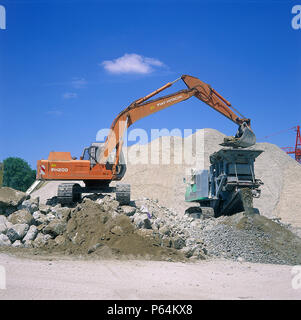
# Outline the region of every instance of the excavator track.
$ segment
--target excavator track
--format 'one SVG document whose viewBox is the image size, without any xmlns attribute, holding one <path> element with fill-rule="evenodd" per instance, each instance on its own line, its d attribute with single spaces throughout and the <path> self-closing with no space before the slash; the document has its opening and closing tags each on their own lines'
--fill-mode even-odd
<svg viewBox="0 0 301 320">
<path fill-rule="evenodd" d="M 57 194 L 58 202 L 62 204 L 70 204 L 78 202 L 81 198 L 81 187 L 79 184 L 69 183 L 63 183 L 58 186 L 58 192 Z"/>
<path fill-rule="evenodd" d="M 130 203 L 130 185 L 128 184 L 116 184 L 116 200 L 122 205 L 126 205 Z"/>
<path fill-rule="evenodd" d="M 126 205 L 130 203 L 130 198 L 131 194 L 130 185 L 128 184 L 117 184 L 115 188 L 102 188 L 98 189 L 94 188 L 93 189 L 85 187 L 81 187 L 79 184 L 69 183 L 62 183 L 58 187 L 57 199 L 59 203 L 68 205 L 69 204 L 73 204 L 79 202 L 81 198 L 82 193 L 99 193 L 108 192 L 110 193 L 116 191 L 116 200 L 122 205 Z"/>
</svg>

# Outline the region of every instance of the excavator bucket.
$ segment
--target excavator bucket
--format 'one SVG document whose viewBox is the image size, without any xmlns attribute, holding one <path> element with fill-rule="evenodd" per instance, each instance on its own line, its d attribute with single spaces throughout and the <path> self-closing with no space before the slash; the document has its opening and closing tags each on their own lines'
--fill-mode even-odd
<svg viewBox="0 0 301 320">
<path fill-rule="evenodd" d="M 256 137 L 254 133 L 250 127 L 244 122 L 239 128 L 237 133 L 234 138 L 232 136 L 224 138 L 224 142 L 219 145 L 230 147 L 235 147 L 246 148 L 255 145 L 256 141 Z"/>
</svg>

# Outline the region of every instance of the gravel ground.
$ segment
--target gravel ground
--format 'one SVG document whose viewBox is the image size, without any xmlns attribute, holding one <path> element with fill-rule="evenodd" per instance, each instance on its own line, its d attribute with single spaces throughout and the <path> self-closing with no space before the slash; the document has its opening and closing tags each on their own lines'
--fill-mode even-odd
<svg viewBox="0 0 301 320">
<path fill-rule="evenodd" d="M 178 299 L 193 299 L 197 300 L 204 299 L 285 299 L 289 300 L 301 298 L 301 289 L 292 289 L 292 282 L 293 276 L 291 266 L 273 265 L 234 262 L 222 260 L 209 260 L 192 263 L 144 261 L 112 261 L 108 260 L 102 261 L 64 260 L 53 257 L 43 260 L 13 257 L 5 254 L 0 254 L 0 265 L 6 268 L 6 290 L 0 290 L 0 300 L 11 299 L 111 299 L 115 300 L 122 299 L 155 299 L 159 300 Z"/>
</svg>

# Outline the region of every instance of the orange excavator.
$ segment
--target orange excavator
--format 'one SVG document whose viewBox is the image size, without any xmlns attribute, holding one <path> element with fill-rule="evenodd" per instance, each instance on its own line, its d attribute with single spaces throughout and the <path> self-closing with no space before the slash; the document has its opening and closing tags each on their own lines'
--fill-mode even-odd
<svg viewBox="0 0 301 320">
<path fill-rule="evenodd" d="M 123 137 L 125 130 L 138 120 L 152 114 L 185 100 L 189 99 L 193 96 L 201 100 L 239 126 L 238 131 L 235 137 L 228 137 L 221 145 L 233 147 L 240 147 L 244 148 L 254 145 L 256 140 L 255 136 L 250 127 L 250 120 L 241 115 L 232 105 L 209 85 L 195 77 L 187 75 L 184 75 L 174 81 L 167 84 L 144 97 L 135 101 L 117 115 L 111 126 L 110 131 L 104 143 L 94 143 L 89 147 L 84 149 L 83 155 L 77 160 L 71 157 L 70 152 L 50 152 L 49 156 L 47 160 L 39 160 L 37 163 L 37 179 L 36 184 L 29 189 L 30 194 L 36 187 L 39 181 L 59 180 L 72 181 L 84 181 L 85 187 L 77 183 L 63 183 L 58 186 L 58 202 L 65 204 L 80 201 L 82 193 L 116 192 L 116 198 L 120 203 L 125 204 L 129 203 L 130 199 L 130 186 L 127 184 L 117 184 L 116 187 L 109 187 L 110 182 L 121 180 L 125 173 L 126 169 L 122 152 Z M 178 80 L 183 80 L 187 87 L 187 89 L 152 100 L 149 99 L 166 89 L 172 86 Z"/>
</svg>

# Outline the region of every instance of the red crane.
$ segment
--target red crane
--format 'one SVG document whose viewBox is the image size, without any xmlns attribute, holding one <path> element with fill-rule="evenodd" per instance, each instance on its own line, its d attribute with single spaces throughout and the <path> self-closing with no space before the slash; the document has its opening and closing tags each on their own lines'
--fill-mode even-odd
<svg viewBox="0 0 301 320">
<path fill-rule="evenodd" d="M 301 140 L 300 127 L 299 125 L 297 126 L 290 129 L 292 129 L 296 130 L 297 134 L 296 136 L 296 140 L 295 147 L 282 147 L 281 149 L 285 151 L 286 151 L 287 154 L 295 154 L 295 160 L 301 164 Z"/>
</svg>

